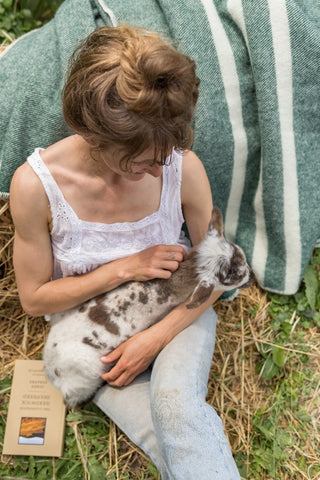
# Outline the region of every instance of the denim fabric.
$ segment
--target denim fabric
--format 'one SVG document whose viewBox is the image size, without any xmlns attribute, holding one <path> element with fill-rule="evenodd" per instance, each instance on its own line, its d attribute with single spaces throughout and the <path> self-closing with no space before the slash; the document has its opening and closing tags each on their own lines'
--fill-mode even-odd
<svg viewBox="0 0 320 480">
<path fill-rule="evenodd" d="M 180 333 L 163 349 L 154 362 L 153 366 L 134 380 L 128 387 L 116 388 L 106 385 L 99 390 L 94 401 L 126 434 L 138 446 L 149 456 L 159 470 L 163 480 L 194 480 L 198 478 L 202 480 L 239 480 L 240 477 L 227 440 L 224 434 L 222 423 L 214 409 L 206 403 L 207 385 L 214 347 L 216 322 L 217 318 L 213 310 L 209 309 L 187 328 Z"/>
</svg>

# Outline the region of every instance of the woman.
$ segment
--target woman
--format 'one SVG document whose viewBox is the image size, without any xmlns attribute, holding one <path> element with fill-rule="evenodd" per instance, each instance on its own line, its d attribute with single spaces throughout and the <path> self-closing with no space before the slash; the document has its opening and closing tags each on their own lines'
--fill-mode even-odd
<svg viewBox="0 0 320 480">
<path fill-rule="evenodd" d="M 11 187 L 11 208 L 16 230 L 14 252 L 14 263 L 21 304 L 28 314 L 38 316 L 68 309 L 131 280 L 145 281 L 154 278 L 168 278 L 179 266 L 189 245 L 182 231 L 182 223 L 186 221 L 192 244 L 198 244 L 205 236 L 212 208 L 211 191 L 205 171 L 198 157 L 189 150 L 192 142 L 191 122 L 198 95 L 198 83 L 194 62 L 174 49 L 157 35 L 141 30 L 123 26 L 115 28 L 104 27 L 93 32 L 74 53 L 63 95 L 64 118 L 74 134 L 45 149 L 37 149 L 15 173 Z M 240 478 L 220 421 L 215 411 L 205 403 L 206 389 L 214 345 L 216 316 L 210 306 L 220 295 L 216 291 L 207 302 L 195 310 L 187 310 L 184 304 L 177 307 L 157 324 L 129 339 L 100 361 L 117 363 L 103 378 L 107 383 L 95 397 L 96 404 L 124 430 L 126 434 L 150 456 L 165 479 L 211 479 L 235 480 Z"/>
</svg>

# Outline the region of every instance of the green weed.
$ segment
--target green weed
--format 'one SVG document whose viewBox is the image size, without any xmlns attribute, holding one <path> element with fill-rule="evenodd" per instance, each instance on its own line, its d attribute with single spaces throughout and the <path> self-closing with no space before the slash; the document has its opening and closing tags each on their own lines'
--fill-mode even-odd
<svg viewBox="0 0 320 480">
<path fill-rule="evenodd" d="M 150 463 L 144 465 L 135 477 L 128 476 L 128 471 L 125 467 L 125 461 L 120 458 L 116 466 L 113 458 L 113 465 L 110 464 L 110 423 L 103 413 L 94 404 L 90 403 L 83 410 L 68 413 L 66 417 L 66 426 L 63 457 L 59 458 L 53 458 L 26 456 L 4 457 L 0 469 L 0 477 L 5 480 L 6 478 L 46 480 L 50 479 L 69 480 L 84 480 L 88 479 L 95 480 L 115 480 L 119 478 L 126 480 L 133 478 L 144 480 L 155 480 L 159 478 L 156 468 Z M 0 403 L 0 439 L 3 440 L 5 428 L 11 380 L 7 378 L 0 382 L 0 390 L 3 394 Z M 121 442 L 115 445 L 117 456 L 126 458 L 126 453 Z M 123 472 L 120 478 L 117 473 L 117 469 Z"/>
<path fill-rule="evenodd" d="M 301 287 L 295 295 L 289 296 L 284 295 L 268 294 L 271 302 L 268 311 L 271 318 L 271 326 L 273 330 L 273 345 L 261 345 L 260 352 L 262 359 L 257 368 L 264 380 L 269 380 L 280 377 L 284 372 L 285 366 L 296 353 L 298 349 L 300 353 L 300 362 L 307 363 L 309 359 L 308 354 L 309 346 L 304 344 L 304 338 L 309 329 L 320 327 L 320 278 L 319 274 L 320 268 L 320 251 L 318 248 L 306 269 Z"/>
<path fill-rule="evenodd" d="M 62 2 L 62 0 L 55 0 L 51 1 L 47 0 L 0 0 L 0 42 L 4 45 L 8 44 L 20 36 L 36 28 L 38 28 L 51 19 L 57 9 Z"/>
<path fill-rule="evenodd" d="M 319 351 L 314 332 L 318 331 L 320 302 L 320 250 L 316 250 L 306 270 L 300 290 L 293 296 L 269 294 L 270 303 L 268 311 L 270 317 L 271 335 L 269 330 L 267 342 L 260 345 L 259 350 L 262 360 L 255 366 L 265 384 L 265 406 L 257 410 L 252 419 L 252 437 L 248 472 L 244 467 L 244 455 L 238 455 L 237 460 L 242 469 L 243 477 L 252 479 L 265 478 L 271 479 L 286 478 L 300 479 L 304 478 L 313 479 L 320 478 L 319 427 L 310 428 L 312 419 L 306 409 L 319 411 L 319 398 L 315 396 L 320 380 L 320 375 L 313 360 L 319 359 Z"/>
</svg>

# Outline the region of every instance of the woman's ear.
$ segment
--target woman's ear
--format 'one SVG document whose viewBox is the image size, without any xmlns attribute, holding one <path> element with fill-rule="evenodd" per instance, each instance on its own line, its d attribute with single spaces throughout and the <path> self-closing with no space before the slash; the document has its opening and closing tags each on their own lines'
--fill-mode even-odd
<svg viewBox="0 0 320 480">
<path fill-rule="evenodd" d="M 86 135 L 81 137 L 91 146 L 89 147 L 97 147 L 96 141 L 95 143 L 94 141 L 90 135 Z"/>
</svg>

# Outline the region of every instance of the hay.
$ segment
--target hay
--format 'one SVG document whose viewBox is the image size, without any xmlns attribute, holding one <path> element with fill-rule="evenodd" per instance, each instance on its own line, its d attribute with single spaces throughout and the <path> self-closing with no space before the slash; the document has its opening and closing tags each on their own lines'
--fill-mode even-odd
<svg viewBox="0 0 320 480">
<path fill-rule="evenodd" d="M 217 329 L 216 345 L 208 388 L 208 402 L 215 407 L 221 417 L 234 454 L 242 453 L 247 460 L 248 468 L 252 456 L 251 445 L 254 432 L 252 421 L 254 413 L 269 408 L 271 391 L 256 371 L 256 367 L 261 358 L 259 351 L 262 345 L 272 345 L 272 331 L 268 314 L 268 299 L 266 293 L 255 285 L 249 289 L 242 291 L 236 299 L 229 303 L 220 301 L 214 306 L 220 319 Z M 12 262 L 13 228 L 8 203 L 1 199 L 0 204 L 0 313 L 1 317 L 0 330 L 0 379 L 11 376 L 15 359 L 20 358 L 33 359 L 40 358 L 48 329 L 47 323 L 41 318 L 32 318 L 22 311 L 19 301 Z M 140 471 L 147 471 L 148 461 L 142 452 L 134 446 L 114 424 L 110 421 L 110 443 L 109 454 L 111 467 L 109 473 L 115 472 L 118 478 L 127 468 L 137 479 Z M 292 450 L 292 456 L 284 466 L 281 480 L 292 479 L 317 478 L 310 476 L 306 477 L 304 473 L 297 473 L 294 459 L 296 455 L 304 456 L 310 468 L 319 462 L 318 454 L 312 441 L 306 443 L 304 450 L 298 452 L 301 447 Z M 310 344 L 307 353 L 311 359 L 310 368 L 315 372 L 320 370 L 319 343 L 319 331 L 310 329 Z M 313 433 L 317 430 L 316 422 L 320 416 L 320 405 L 314 400 L 319 397 L 320 385 L 311 398 L 305 399 L 304 406 L 313 419 Z M 286 350 L 299 353 L 301 345 L 296 348 L 289 344 Z M 261 479 L 269 479 L 261 475 Z"/>
<path fill-rule="evenodd" d="M 1 321 L 0 326 L 0 379 L 12 373 L 15 358 L 34 358 L 41 353 L 45 334 L 48 327 L 42 320 L 36 321 L 24 313 L 21 308 L 17 291 L 12 260 L 13 234 L 14 230 L 7 202 L 1 200 L 0 205 L 0 309 L 0 316 Z"/>
</svg>

